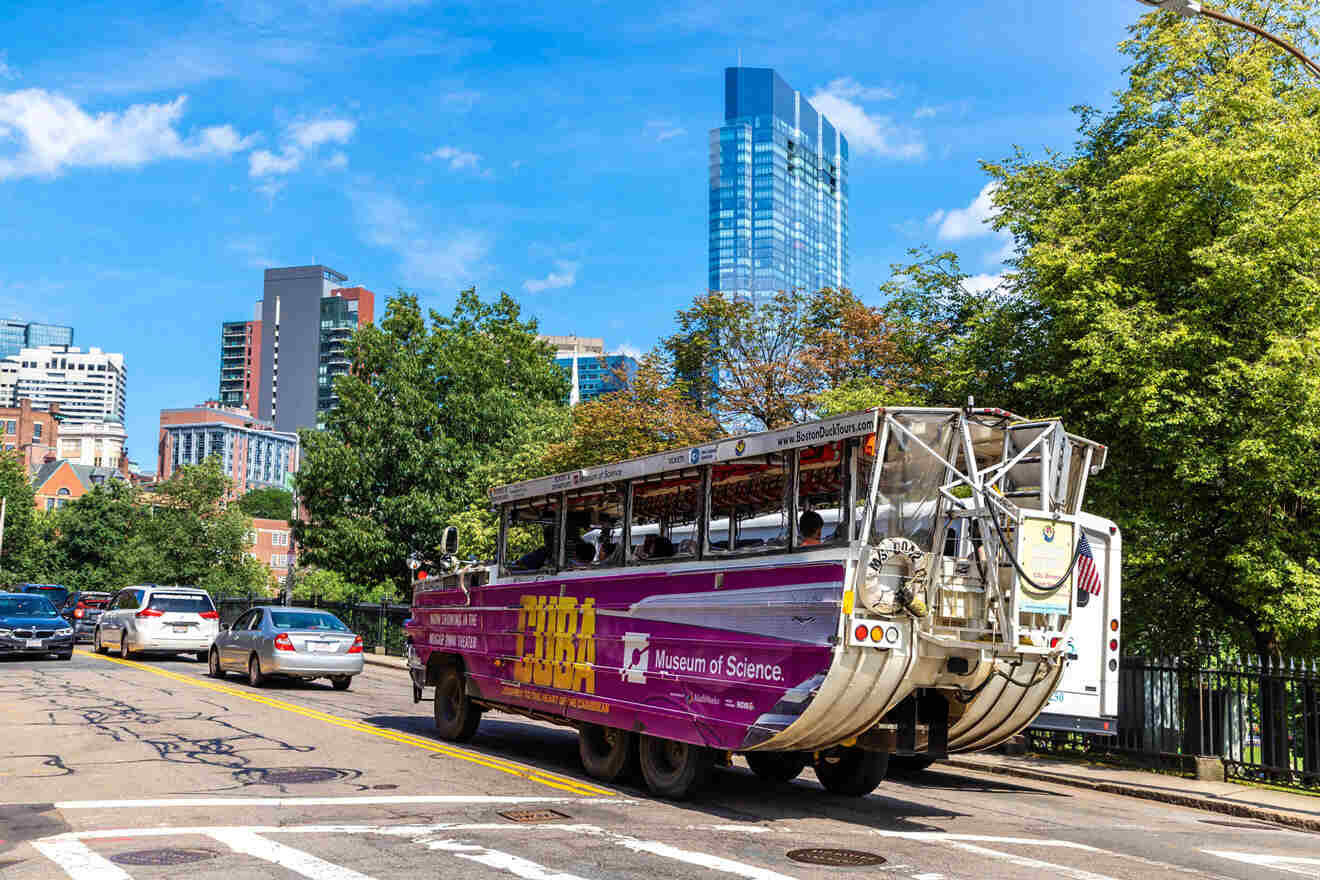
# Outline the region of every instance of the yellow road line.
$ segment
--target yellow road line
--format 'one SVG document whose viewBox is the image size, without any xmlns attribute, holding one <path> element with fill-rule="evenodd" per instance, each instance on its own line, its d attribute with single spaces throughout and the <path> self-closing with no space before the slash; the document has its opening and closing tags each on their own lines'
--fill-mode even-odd
<svg viewBox="0 0 1320 880">
<path fill-rule="evenodd" d="M 409 734 L 389 730 L 370 724 L 341 717 L 281 700 L 234 688 L 217 682 L 184 675 L 156 667 L 78 649 L 79 654 L 151 673 L 329 724 L 419 748 L 517 776 L 554 788 L 585 796 L 617 796 L 616 792 L 505 759 L 490 756 Z"/>
</svg>

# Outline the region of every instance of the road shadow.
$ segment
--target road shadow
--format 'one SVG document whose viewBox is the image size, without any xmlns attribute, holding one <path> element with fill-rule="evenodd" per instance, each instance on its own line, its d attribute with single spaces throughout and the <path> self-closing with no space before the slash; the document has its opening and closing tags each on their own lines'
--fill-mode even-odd
<svg viewBox="0 0 1320 880">
<path fill-rule="evenodd" d="M 938 765 L 930 769 L 902 777 L 896 776 L 885 781 L 892 783 L 915 787 L 925 790 L 956 791 L 984 793 L 1011 793 L 1066 798 L 1074 797 L 1069 793 L 1036 788 L 1026 785 L 996 780 L 984 780 L 959 775 L 956 771 L 940 769 Z"/>
<path fill-rule="evenodd" d="M 884 782 L 873 794 L 858 799 L 830 794 L 821 787 L 809 767 L 793 782 L 778 784 L 765 782 L 744 767 L 735 766 L 716 769 L 702 794 L 682 803 L 684 809 L 705 813 L 717 821 L 760 822 L 789 819 L 826 818 L 880 830 L 909 831 L 942 831 L 924 820 L 950 821 L 968 814 L 908 798 L 910 789 L 901 793 L 886 791 Z M 487 712 L 473 739 L 461 747 L 484 755 L 512 760 L 543 770 L 597 784 L 583 769 L 578 754 L 578 737 L 574 730 Z M 397 716 L 385 715 L 364 718 L 365 723 L 442 743 L 430 718 L 422 715 Z M 645 789 L 640 779 L 626 779 L 610 785 L 626 796 L 659 801 Z M 980 780 L 966 780 L 969 791 L 979 790 Z M 443 755 L 435 755 L 436 760 L 447 760 Z"/>
</svg>

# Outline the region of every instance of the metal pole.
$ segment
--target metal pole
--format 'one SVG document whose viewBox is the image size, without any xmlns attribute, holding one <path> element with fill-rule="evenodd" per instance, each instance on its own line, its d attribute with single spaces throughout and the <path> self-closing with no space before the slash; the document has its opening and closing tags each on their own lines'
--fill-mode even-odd
<svg viewBox="0 0 1320 880">
<path fill-rule="evenodd" d="M 1143 4 L 1175 12 L 1185 17 L 1201 16 L 1243 29 L 1274 44 L 1298 59 L 1309 73 L 1320 79 L 1320 65 L 1306 55 L 1298 48 L 1287 41 L 1255 25 L 1236 17 L 1205 6 L 1198 0 L 1138 0 Z"/>
</svg>

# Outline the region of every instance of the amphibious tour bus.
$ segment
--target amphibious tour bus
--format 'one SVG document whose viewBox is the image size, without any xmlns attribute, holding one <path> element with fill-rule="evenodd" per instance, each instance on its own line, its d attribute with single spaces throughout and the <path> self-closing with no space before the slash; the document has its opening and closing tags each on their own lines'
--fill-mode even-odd
<svg viewBox="0 0 1320 880">
<path fill-rule="evenodd" d="M 920 764 L 953 751 L 988 749 L 1026 728 L 1047 705 L 1063 675 L 1073 618 L 1098 595 L 1096 579 L 1118 566 L 1116 529 L 1106 534 L 1081 509 L 1088 477 L 1105 466 L 1106 447 L 1067 432 L 1057 419 L 1033 420 L 969 404 L 966 408 L 880 408 L 498 487 L 488 493 L 499 516 L 498 559 L 492 564 L 470 564 L 417 582 L 408 633 L 415 699 L 433 686 L 435 723 L 441 736 L 459 741 L 472 737 L 484 710 L 513 712 L 577 728 L 586 773 L 608 783 L 636 766 L 650 791 L 676 799 L 694 792 L 711 766 L 741 754 L 755 773 L 769 780 L 791 780 L 809 764 L 827 791 L 866 795 L 883 780 L 891 757 Z M 1117 592 L 1102 618 L 1117 620 Z"/>
</svg>

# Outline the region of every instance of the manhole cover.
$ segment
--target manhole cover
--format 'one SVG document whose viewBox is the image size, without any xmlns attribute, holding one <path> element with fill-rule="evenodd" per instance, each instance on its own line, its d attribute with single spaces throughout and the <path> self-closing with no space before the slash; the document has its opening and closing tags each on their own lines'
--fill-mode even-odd
<svg viewBox="0 0 1320 880">
<path fill-rule="evenodd" d="M 543 809 L 539 810 L 514 810 L 498 812 L 498 815 L 516 823 L 535 823 L 556 821 L 571 818 L 567 815 L 550 809 Z"/>
<path fill-rule="evenodd" d="M 110 856 L 110 861 L 121 865 L 138 866 L 173 866 L 187 864 L 215 858 L 218 853 L 204 849 L 189 849 L 163 848 L 133 851 Z"/>
<path fill-rule="evenodd" d="M 796 862 L 814 865 L 838 867 L 856 867 L 882 864 L 886 862 L 885 858 L 877 854 L 861 851 L 842 849 L 818 848 L 806 848 L 789 851 L 787 857 Z"/>
<path fill-rule="evenodd" d="M 282 785 L 291 784 L 309 784 L 342 780 L 356 776 L 356 771 L 348 771 L 326 767 L 250 768 L 239 773 L 255 783 Z"/>
</svg>

